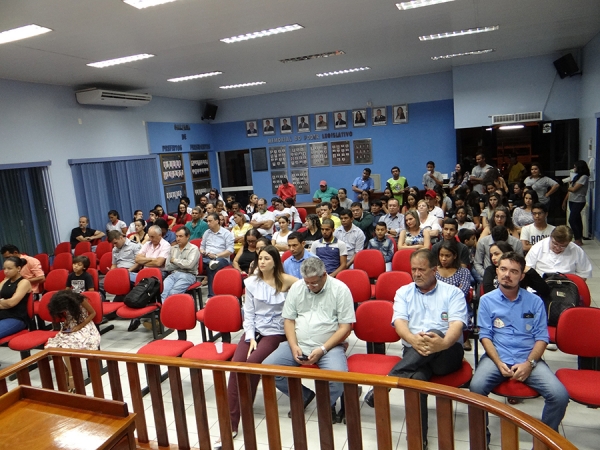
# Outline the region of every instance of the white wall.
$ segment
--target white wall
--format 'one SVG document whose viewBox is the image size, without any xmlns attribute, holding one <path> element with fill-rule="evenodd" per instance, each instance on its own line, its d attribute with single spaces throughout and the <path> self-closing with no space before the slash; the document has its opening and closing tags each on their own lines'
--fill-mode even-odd
<svg viewBox="0 0 600 450">
<path fill-rule="evenodd" d="M 582 78 L 581 109 L 579 116 L 580 118 L 580 157 L 586 161 L 588 158 L 588 139 L 593 138 L 593 156 L 597 146 L 596 139 L 596 117 L 600 112 L 600 34 L 598 34 L 583 48 L 582 69 L 583 74 Z"/>
</svg>

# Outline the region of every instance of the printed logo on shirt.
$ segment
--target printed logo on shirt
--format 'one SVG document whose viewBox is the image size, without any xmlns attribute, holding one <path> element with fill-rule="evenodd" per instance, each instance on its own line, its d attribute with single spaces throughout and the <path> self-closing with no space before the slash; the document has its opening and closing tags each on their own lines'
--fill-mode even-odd
<svg viewBox="0 0 600 450">
<path fill-rule="evenodd" d="M 72 280 L 71 283 L 73 292 L 77 293 L 81 293 L 85 291 L 85 281 L 83 280 Z"/>
<path fill-rule="evenodd" d="M 496 318 L 493 323 L 493 326 L 496 328 L 501 328 L 505 327 L 505 325 L 503 321 L 499 318 Z"/>
<path fill-rule="evenodd" d="M 442 312 L 441 315 L 441 319 L 442 321 L 446 321 L 447 323 L 448 319 L 448 313 L 446 312 Z"/>
</svg>

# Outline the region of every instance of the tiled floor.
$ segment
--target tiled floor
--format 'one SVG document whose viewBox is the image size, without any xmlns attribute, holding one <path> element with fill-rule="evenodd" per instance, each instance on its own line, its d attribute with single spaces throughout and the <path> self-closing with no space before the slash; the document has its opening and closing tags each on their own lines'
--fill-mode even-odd
<svg viewBox="0 0 600 450">
<path fill-rule="evenodd" d="M 580 449 L 600 449 L 600 411 L 571 402 L 559 431 Z M 126 332 L 128 321 L 112 321 L 116 328 L 102 337 L 102 349 L 109 351 L 134 352 L 152 339 L 151 332 L 141 327 L 133 333 Z M 397 449 L 407 449 L 403 395 L 401 391 L 393 391 L 390 395 L 393 433 L 392 438 Z M 594 241 L 585 241 L 584 249 L 592 261 L 596 278 L 588 280 L 592 296 L 592 306 L 600 308 L 600 244 Z M 457 449 L 468 449 L 468 419 L 466 405 L 455 404 L 455 436 Z M 374 410 L 361 403 L 362 434 L 365 449 L 376 449 L 376 440 Z M 211 373 L 206 373 L 204 377 L 208 407 L 211 442 L 219 436 L 219 431 Z M 254 409 L 257 440 L 260 449 L 268 449 L 268 443 L 261 389 L 260 385 Z M 189 372 L 182 370 L 182 376 L 191 445 L 198 447 L 198 437 L 195 431 Z M 280 395 L 279 407 L 281 427 L 282 445 L 284 449 L 293 449 L 291 421 L 287 416 L 288 399 Z M 314 401 L 306 410 L 307 434 L 310 448 L 319 448 L 317 417 Z M 545 351 L 545 359 L 553 370 L 563 367 L 576 367 L 576 357 L 561 353 Z M 170 441 L 177 442 L 173 414 L 170 406 L 172 402 L 168 381 L 162 384 Z M 537 398 L 515 406 L 537 418 L 541 415 L 544 400 Z M 437 448 L 437 434 L 433 400 L 430 398 L 429 449 Z M 346 427 L 342 424 L 335 424 L 334 429 L 335 449 L 347 449 Z M 18 361 L 20 355 L 5 347 L 0 347 L 0 362 L 3 368 Z M 492 417 L 489 422 L 492 435 L 492 449 L 500 448 L 499 435 L 499 420 Z M 364 343 L 351 336 L 348 354 L 364 352 Z M 147 410 L 150 439 L 155 439 L 150 400 L 148 396 L 144 400 Z M 188 334 L 188 339 L 196 343 L 201 342 L 200 326 L 198 326 Z M 126 401 L 130 398 L 126 372 L 123 364 L 122 370 L 123 388 Z M 389 345 L 388 354 L 401 354 L 401 345 L 397 343 Z M 521 449 L 531 449 L 531 442 L 523 432 L 521 438 Z M 234 441 L 236 450 L 244 448 L 240 427 L 240 436 Z M 468 352 L 465 357 L 473 365 L 473 352 Z M 38 382 L 37 371 L 31 374 L 34 385 Z M 233 337 L 235 343 L 239 338 L 239 333 Z M 176 335 L 172 334 L 167 339 L 176 339 Z M 104 376 L 105 384 L 108 387 L 108 377 Z M 500 397 L 493 397 L 502 402 L 506 401 Z"/>
</svg>

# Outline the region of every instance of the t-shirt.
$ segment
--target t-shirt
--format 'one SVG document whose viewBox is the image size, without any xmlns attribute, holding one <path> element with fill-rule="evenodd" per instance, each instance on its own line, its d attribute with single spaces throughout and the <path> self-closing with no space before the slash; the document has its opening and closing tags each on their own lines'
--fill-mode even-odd
<svg viewBox="0 0 600 450">
<path fill-rule="evenodd" d="M 440 181 L 443 181 L 443 177 L 441 173 L 437 171 L 434 171 L 433 175 L 428 171 L 423 175 L 422 182 L 426 189 L 432 189 L 438 184 L 433 180 L 436 179 Z"/>
<path fill-rule="evenodd" d="M 74 248 L 80 241 L 76 238 L 80 236 L 85 237 L 92 237 L 96 232 L 96 230 L 87 227 L 85 231 L 78 227 L 71 230 L 70 240 L 71 246 Z"/>
<path fill-rule="evenodd" d="M 583 175 L 576 180 L 575 179 L 574 185 L 579 184 L 583 185 L 575 192 L 570 192 L 569 194 L 568 201 L 571 202 L 582 203 L 586 203 L 586 197 L 588 189 L 588 182 L 589 180 L 587 175 Z"/>
<path fill-rule="evenodd" d="M 116 224 L 111 223 L 113 222 L 108 222 L 106 226 L 107 233 L 108 232 L 114 230 L 116 230 L 122 232 L 123 227 L 124 228 L 128 228 L 125 222 L 121 220 L 118 220 Z"/>
<path fill-rule="evenodd" d="M 520 239 L 523 241 L 528 241 L 532 246 L 544 239 L 549 237 L 551 233 L 555 228 L 553 225 L 547 224 L 546 228 L 542 230 L 537 229 L 534 224 L 530 224 L 525 226 L 521 229 Z"/>
<path fill-rule="evenodd" d="M 513 165 L 509 173 L 508 178 L 508 182 L 511 183 L 519 181 L 519 177 L 521 173 L 525 170 L 525 167 L 519 162 L 518 162 L 514 165 Z"/>
<path fill-rule="evenodd" d="M 314 241 L 311 246 L 310 251 L 311 253 L 321 259 L 325 265 L 328 274 L 332 273 L 340 267 L 340 256 L 347 256 L 347 251 L 346 244 L 342 241 L 334 237 L 332 242 L 326 242 L 322 239 L 318 241 Z"/>
<path fill-rule="evenodd" d="M 252 221 L 263 222 L 273 221 L 276 219 L 271 211 L 266 211 L 263 213 L 257 212 L 253 214 L 251 219 Z M 262 228 L 256 228 L 261 234 L 263 236 L 267 235 L 272 233 L 272 229 L 266 230 Z"/>
<path fill-rule="evenodd" d="M 482 178 L 489 169 L 493 169 L 491 165 L 486 164 L 484 167 L 477 165 L 472 169 L 471 174 L 473 176 L 476 178 Z M 483 184 L 480 183 L 473 186 L 473 190 L 481 194 L 485 193 L 484 192 L 484 188 Z"/>
<path fill-rule="evenodd" d="M 338 194 L 338 190 L 332 187 L 328 187 L 325 191 L 321 191 L 321 189 L 317 189 L 314 194 L 312 198 L 318 199 L 322 202 L 329 202 L 332 196 L 333 196 Z"/>
<path fill-rule="evenodd" d="M 94 288 L 94 284 L 92 276 L 88 273 L 84 271 L 81 275 L 77 275 L 73 272 L 69 273 L 67 280 L 67 287 L 69 287 L 76 293 L 81 293 L 89 290 Z"/>
<path fill-rule="evenodd" d="M 531 177 L 527 177 L 524 181 L 525 185 L 534 189 L 538 195 L 539 202 L 543 204 L 548 204 L 551 198 L 545 197 L 545 195 L 551 187 L 557 184 L 557 182 L 548 177 L 544 176 L 536 179 Z"/>
</svg>

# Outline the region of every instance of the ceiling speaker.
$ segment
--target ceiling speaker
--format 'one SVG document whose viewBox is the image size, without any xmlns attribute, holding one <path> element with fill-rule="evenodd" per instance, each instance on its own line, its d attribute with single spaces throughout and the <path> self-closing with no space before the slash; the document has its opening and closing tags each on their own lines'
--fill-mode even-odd
<svg viewBox="0 0 600 450">
<path fill-rule="evenodd" d="M 215 120 L 218 107 L 217 105 L 206 103 L 203 114 L 202 119 L 203 120 Z"/>
<path fill-rule="evenodd" d="M 570 53 L 554 61 L 554 65 L 561 79 L 575 75 L 580 73 L 579 68 L 572 54 Z"/>
</svg>

